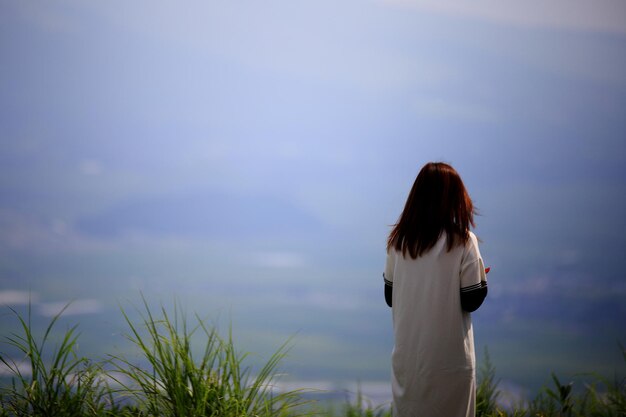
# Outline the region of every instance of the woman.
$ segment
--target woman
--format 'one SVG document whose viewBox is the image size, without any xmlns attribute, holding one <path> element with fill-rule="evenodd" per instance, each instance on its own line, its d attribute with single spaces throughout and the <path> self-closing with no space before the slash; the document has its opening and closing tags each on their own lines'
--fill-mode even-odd
<svg viewBox="0 0 626 417">
<path fill-rule="evenodd" d="M 472 202 L 459 175 L 450 165 L 443 163 L 428 163 L 420 171 L 411 190 L 400 218 L 388 237 L 385 273 L 385 298 L 392 311 L 395 343 L 392 355 L 392 376 L 393 412 L 395 417 L 448 417 L 475 416 L 475 357 L 472 325 L 470 313 L 481 305 L 487 293 L 486 275 L 476 236 L 469 229 L 474 226 L 474 210 Z"/>
</svg>

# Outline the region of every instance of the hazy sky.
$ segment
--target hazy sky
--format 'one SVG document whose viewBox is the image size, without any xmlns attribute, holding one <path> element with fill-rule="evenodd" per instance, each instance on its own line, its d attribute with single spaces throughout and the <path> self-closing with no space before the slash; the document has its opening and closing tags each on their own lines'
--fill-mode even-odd
<svg viewBox="0 0 626 417">
<path fill-rule="evenodd" d="M 417 172 L 426 161 L 443 160 L 456 166 L 481 213 L 477 229 L 486 263 L 493 267 L 490 295 L 495 303 L 481 317 L 494 314 L 503 326 L 526 312 L 509 301 L 540 297 L 558 300 L 564 311 L 546 313 L 561 326 L 582 316 L 614 317 L 605 334 L 614 339 L 624 333 L 626 284 L 622 262 L 626 241 L 626 1 L 570 0 L 505 3 L 494 0 L 459 2 L 443 0 L 351 1 L 178 2 L 76 1 L 39 2 L 1 0 L 0 13 L 0 300 L 9 304 L 24 302 L 24 291 L 37 282 L 33 270 L 58 267 L 42 254 L 58 254 L 65 259 L 138 247 L 136 242 L 215 249 L 217 262 L 230 259 L 229 267 L 271 268 L 278 275 L 292 267 L 313 275 L 323 268 L 328 277 L 306 288 L 310 303 L 359 303 L 341 293 L 328 301 L 327 284 L 344 280 L 345 288 L 379 288 L 386 234 L 398 215 Z M 51 303 L 82 296 L 92 281 L 84 276 L 83 286 L 39 296 Z M 57 275 L 70 276 L 69 260 Z"/>
<path fill-rule="evenodd" d="M 620 1 L 530 2 L 505 7 L 494 1 L 472 2 L 472 6 L 443 1 L 305 2 L 193 2 L 183 5 L 166 2 L 1 2 L 2 94 L 2 210 L 5 226 L 20 235 L 19 222 L 41 221 L 71 227 L 79 220 L 133 201 L 211 191 L 239 195 L 263 195 L 291 203 L 323 223 L 362 235 L 376 245 L 396 217 L 415 174 L 426 161 L 443 159 L 458 167 L 483 214 L 478 224 L 497 226 L 500 236 L 484 236 L 486 242 L 505 238 L 542 241 L 536 233 L 574 233 L 582 241 L 594 235 L 614 234 L 607 248 L 623 245 L 624 213 L 626 53 L 626 6 Z"/>
</svg>

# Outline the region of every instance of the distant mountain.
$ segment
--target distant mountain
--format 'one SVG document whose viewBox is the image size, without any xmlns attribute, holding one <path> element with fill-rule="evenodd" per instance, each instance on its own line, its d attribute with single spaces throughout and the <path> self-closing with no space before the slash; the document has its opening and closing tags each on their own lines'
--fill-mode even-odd
<svg viewBox="0 0 626 417">
<path fill-rule="evenodd" d="M 246 236 L 272 236 L 295 235 L 299 233 L 316 234 L 325 229 L 324 225 L 312 215 L 291 203 L 270 196 L 256 195 L 241 196 L 215 192 L 202 192 L 193 194 L 164 196 L 153 198 L 142 198 L 126 202 L 99 213 L 79 219 L 76 225 L 81 232 L 98 237 L 112 237 L 134 232 L 156 235 L 176 235 L 203 237 Z"/>
</svg>

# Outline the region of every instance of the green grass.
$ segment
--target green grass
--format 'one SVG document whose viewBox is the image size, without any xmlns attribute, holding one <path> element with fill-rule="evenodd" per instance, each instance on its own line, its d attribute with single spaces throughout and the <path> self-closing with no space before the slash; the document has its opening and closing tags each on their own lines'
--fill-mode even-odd
<svg viewBox="0 0 626 417">
<path fill-rule="evenodd" d="M 21 324 L 22 334 L 12 334 L 6 337 L 6 343 L 23 354 L 24 362 L 18 363 L 0 353 L 0 361 L 13 375 L 11 386 L 2 388 L 0 395 L 1 415 L 12 416 L 29 416 L 33 415 L 50 416 L 103 415 L 108 405 L 112 405 L 112 395 L 101 376 L 102 370 L 99 364 L 95 364 L 86 358 L 78 357 L 76 353 L 77 339 L 76 326 L 67 330 L 50 353 L 48 352 L 52 329 L 64 310 L 54 316 L 39 342 L 31 332 L 30 307 L 28 317 L 24 319 L 12 310 Z M 29 374 L 21 371 L 25 365 L 30 368 Z"/>
<path fill-rule="evenodd" d="M 285 354 L 285 345 L 281 346 L 253 377 L 250 368 L 243 366 L 244 355 L 240 355 L 235 349 L 230 332 L 227 339 L 221 339 L 214 327 L 210 327 L 196 315 L 193 327 L 189 327 L 185 316 L 175 307 L 174 316 L 170 317 L 165 309 L 161 307 L 161 316 L 155 318 L 144 298 L 145 311 L 142 315 L 141 327 L 134 324 L 122 310 L 130 330 L 129 340 L 140 350 L 144 360 L 143 364 L 133 362 L 123 357 L 112 356 L 111 361 L 117 373 L 125 378 L 114 377 L 126 392 L 131 396 L 136 409 L 149 416 L 283 416 L 300 403 L 297 392 L 273 393 L 272 386 L 276 367 Z M 203 348 L 199 355 L 195 356 L 192 347 L 194 337 L 202 338 Z"/>
<path fill-rule="evenodd" d="M 12 374 L 11 382 L 0 387 L 0 416 L 147 416 L 293 417 L 299 416 L 391 417 L 390 407 L 370 405 L 358 391 L 355 402 L 346 401 L 338 410 L 323 404 L 313 404 L 303 400 L 303 389 L 285 392 L 273 389 L 278 374 L 278 367 L 288 350 L 289 340 L 279 348 L 258 370 L 245 365 L 247 355 L 235 349 L 231 330 L 225 338 L 196 314 L 191 321 L 177 305 L 170 314 L 163 306 L 153 310 L 144 299 L 135 321 L 123 308 L 122 314 L 128 326 L 127 338 L 135 348 L 132 354 L 110 356 L 97 362 L 78 355 L 78 335 L 76 325 L 58 334 L 53 331 L 63 311 L 53 317 L 39 338 L 32 331 L 30 308 L 26 319 L 12 309 L 20 330 L 5 336 L 4 344 L 20 354 L 10 357 L 0 350 L 0 363 Z M 626 380 L 609 380 L 599 375 L 593 375 L 590 383 L 575 390 L 574 383 L 564 383 L 552 373 L 552 385 L 544 388 L 536 397 L 505 410 L 498 404 L 499 392 L 495 369 L 486 351 L 478 375 L 477 398 L 477 417 L 565 417 L 626 416 Z M 626 352 L 622 346 L 625 362 Z"/>
</svg>

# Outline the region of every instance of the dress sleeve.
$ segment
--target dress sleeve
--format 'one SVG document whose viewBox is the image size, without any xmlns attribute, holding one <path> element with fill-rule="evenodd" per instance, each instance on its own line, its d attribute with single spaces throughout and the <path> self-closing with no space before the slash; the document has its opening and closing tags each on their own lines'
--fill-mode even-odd
<svg viewBox="0 0 626 417">
<path fill-rule="evenodd" d="M 385 270 L 383 274 L 383 279 L 384 277 L 385 284 L 392 286 L 393 282 L 393 278 L 394 266 L 395 263 L 394 258 L 395 258 L 394 253 L 394 249 L 392 248 L 387 251 L 386 263 L 385 266 Z"/>
<path fill-rule="evenodd" d="M 392 307 L 392 298 L 393 283 L 394 257 L 394 253 L 393 249 L 389 249 L 387 253 L 386 261 L 385 270 L 383 274 L 384 284 L 384 290 L 385 300 L 388 306 Z"/>
<path fill-rule="evenodd" d="M 488 292 L 486 275 L 483 261 L 480 254 L 476 238 L 473 235 L 471 238 L 461 266 L 460 281 L 461 305 L 462 309 L 468 312 L 472 312 L 478 309 L 483 302 Z"/>
</svg>

